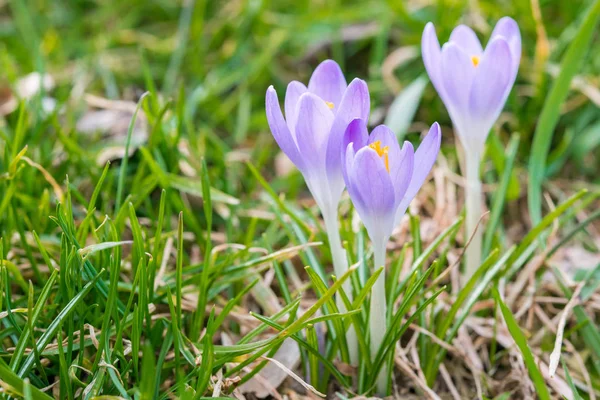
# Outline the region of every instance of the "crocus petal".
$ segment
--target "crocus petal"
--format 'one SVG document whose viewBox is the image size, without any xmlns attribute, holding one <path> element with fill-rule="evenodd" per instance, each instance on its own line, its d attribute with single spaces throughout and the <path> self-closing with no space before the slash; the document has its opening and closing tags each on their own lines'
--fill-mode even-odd
<svg viewBox="0 0 600 400">
<path fill-rule="evenodd" d="M 441 51 L 439 42 L 436 34 L 434 25 L 430 22 L 426 24 L 422 37 L 421 48 L 423 61 L 429 77 L 443 101 L 445 97 L 444 90 L 441 80 Z"/>
<path fill-rule="evenodd" d="M 383 215 L 390 212 L 394 207 L 394 193 L 391 179 L 381 159 L 375 151 L 368 147 L 364 147 L 356 153 L 352 167 L 352 171 L 355 181 L 356 187 L 361 194 L 365 207 L 370 210 L 375 214 Z"/>
<path fill-rule="evenodd" d="M 370 105 L 370 101 L 368 89 L 366 82 L 360 79 L 356 78 L 350 84 L 344 94 L 338 109 L 332 126 L 327 145 L 326 170 L 332 189 L 332 193 L 339 193 L 340 195 L 343 190 L 343 181 L 337 178 L 342 176 L 341 171 L 341 152 L 343 141 L 343 137 L 347 127 L 355 119 L 361 119 L 368 122 Z"/>
<path fill-rule="evenodd" d="M 415 158 L 414 149 L 411 143 L 406 140 L 401 151 L 401 158 L 398 167 L 394 170 L 391 171 L 391 176 L 394 187 L 396 204 L 399 205 L 402 200 L 403 199 L 411 181 L 414 171 L 414 166 Z"/>
<path fill-rule="evenodd" d="M 518 25 L 511 17 L 502 17 L 497 23 L 490 37 L 490 42 L 498 36 L 502 36 L 507 42 L 511 51 L 513 74 L 516 77 L 521 56 L 521 37 Z"/>
<path fill-rule="evenodd" d="M 356 182 L 349 177 L 353 172 L 354 168 L 353 167 L 356 154 L 355 150 L 354 143 L 349 143 L 344 151 L 343 170 L 345 183 L 349 194 L 357 211 L 362 215 L 366 212 L 363 206 L 364 203 L 360 194 L 356 187 Z"/>
<path fill-rule="evenodd" d="M 496 37 L 487 47 L 481 62 L 478 67 L 474 78 L 470 93 L 469 104 L 469 111 L 473 119 L 484 122 L 479 128 L 485 130 L 479 133 L 484 143 L 489 130 L 498 117 L 503 107 L 511 87 L 512 81 L 512 73 L 511 69 L 512 61 L 509 46 L 504 37 Z"/>
<path fill-rule="evenodd" d="M 432 168 L 437 158 L 441 144 L 441 130 L 438 123 L 434 122 L 429 131 L 419 146 L 415 154 L 415 167 L 409 188 L 406 193 L 405 197 L 413 198 L 421 187 Z"/>
<path fill-rule="evenodd" d="M 328 137 L 334 117 L 332 112 L 322 99 L 311 93 L 303 93 L 298 101 L 297 110 L 298 117 L 295 130 L 297 138 L 299 151 L 306 163 L 307 169 L 311 169 L 309 176 L 313 173 L 318 173 L 323 176 L 322 171 L 325 165 L 326 146 Z"/>
<path fill-rule="evenodd" d="M 353 119 L 348 126 L 344 135 L 342 145 L 342 153 L 341 160 L 343 168 L 342 169 L 344 181 L 348 183 L 347 170 L 345 167 L 347 160 L 346 152 L 350 144 L 353 144 L 352 149 L 359 150 L 366 145 L 369 138 L 368 129 L 367 131 L 366 121 L 359 119 Z"/>
<path fill-rule="evenodd" d="M 458 25 L 452 32 L 450 36 L 449 41 L 457 44 L 467 55 L 472 56 L 480 57 L 483 52 L 481 44 L 474 31 L 469 27 L 465 25 Z"/>
<path fill-rule="evenodd" d="M 376 240 L 389 236 L 393 228 L 393 218 L 395 210 L 394 188 L 390 177 L 381 159 L 375 151 L 368 147 L 364 147 L 356 153 L 356 154 L 349 177 L 355 186 L 355 190 L 360 194 L 359 198 L 361 203 L 357 209 L 361 218 L 367 229 L 372 240 Z"/>
<path fill-rule="evenodd" d="M 451 42 L 444 44 L 442 51 L 441 75 L 447 99 L 444 101 L 451 103 L 446 105 L 450 110 L 451 113 L 460 113 L 465 110 L 468 104 L 468 95 L 475 72 L 475 67 L 470 58 L 457 44 Z"/>
<path fill-rule="evenodd" d="M 354 149 L 359 150 L 367 144 L 369 140 L 369 134 L 367 128 L 366 121 L 357 117 L 356 119 L 352 120 L 346 129 L 343 139 L 343 149 L 345 150 L 350 142 L 354 144 Z"/>
<path fill-rule="evenodd" d="M 436 121 L 431 127 L 428 133 L 419 146 L 414 156 L 414 165 L 412 177 L 409 185 L 398 207 L 395 226 L 397 225 L 407 209 L 410 203 L 414 198 L 424 183 L 436 160 L 440 149 L 441 141 L 441 130 L 439 125 Z"/>
<path fill-rule="evenodd" d="M 265 104 L 267 118 L 270 129 L 276 141 L 281 149 L 300 170 L 303 171 L 305 166 L 303 159 L 300 155 L 299 151 L 283 116 L 278 100 L 277 94 L 273 86 L 270 86 L 267 91 L 266 96 L 266 106 Z"/>
<path fill-rule="evenodd" d="M 296 123 L 297 119 L 296 108 L 300 96 L 308 90 L 305 85 L 297 81 L 293 81 L 288 84 L 285 97 L 285 101 L 284 105 L 285 111 L 285 116 L 288 127 L 294 137 Z"/>
<path fill-rule="evenodd" d="M 329 60 L 325 60 L 315 69 L 310 79 L 308 86 L 308 90 L 312 93 L 320 97 L 325 101 L 332 103 L 334 107 L 339 104 L 346 89 L 347 85 L 345 78 L 339 66 L 335 61 Z"/>
<path fill-rule="evenodd" d="M 345 173 L 345 176 L 348 176 L 349 171 L 353 170 L 353 165 L 356 153 L 354 147 L 354 143 L 348 143 L 344 152 L 343 169 Z M 349 183 L 349 180 L 347 180 L 346 183 Z"/>
</svg>

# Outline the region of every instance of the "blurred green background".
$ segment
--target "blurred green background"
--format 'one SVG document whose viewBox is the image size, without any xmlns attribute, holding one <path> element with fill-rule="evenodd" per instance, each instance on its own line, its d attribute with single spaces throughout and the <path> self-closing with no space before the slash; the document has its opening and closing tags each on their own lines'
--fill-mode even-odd
<svg viewBox="0 0 600 400">
<path fill-rule="evenodd" d="M 484 43 L 496 20 L 505 15 L 514 17 L 522 28 L 523 56 L 516 86 L 506 107 L 498 144 L 505 143 L 509 132 L 521 133 L 522 158 L 526 160 L 528 147 L 542 105 L 556 70 L 547 64 L 558 63 L 591 1 L 391 1 L 282 1 L 238 0 L 140 1 L 136 0 L 98 1 L 6 0 L 0 3 L 0 67 L 2 84 L 12 86 L 23 76 L 33 71 L 48 72 L 57 83 L 52 96 L 68 107 L 60 126 L 66 131 L 71 130 L 82 111 L 81 92 L 91 93 L 110 99 L 136 100 L 151 82 L 165 99 L 177 99 L 182 89 L 187 100 L 185 106 L 195 131 L 203 130 L 224 146 L 214 152 L 207 152 L 208 159 L 226 149 L 243 148 L 252 153 L 252 159 L 266 162 L 275 152 L 264 114 L 264 92 L 273 83 L 282 98 L 286 83 L 292 79 L 307 80 L 313 68 L 323 59 L 333 58 L 341 65 L 349 80 L 355 76 L 366 79 L 371 90 L 374 124 L 383 121 L 394 98 L 409 84 L 424 73 L 419 47 L 421 33 L 426 21 L 433 21 L 442 44 L 458 22 L 473 26 Z M 598 84 L 600 71 L 600 52 L 591 50 L 579 77 L 580 83 L 563 109 L 565 114 L 555 134 L 549 174 L 559 173 L 574 178 L 596 179 L 598 166 L 597 146 L 600 141 Z M 410 131 L 415 132 L 437 119 L 444 127 L 446 143 L 453 144 L 448 115 L 432 87 L 428 85 Z M 596 33 L 591 49 L 598 49 L 600 39 Z M 569 159 L 575 161 L 566 169 L 562 168 Z"/>
</svg>

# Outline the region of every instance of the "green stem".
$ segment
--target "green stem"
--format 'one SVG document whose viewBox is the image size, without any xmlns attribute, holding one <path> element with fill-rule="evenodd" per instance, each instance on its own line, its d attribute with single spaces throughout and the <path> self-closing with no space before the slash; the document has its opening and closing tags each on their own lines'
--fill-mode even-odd
<svg viewBox="0 0 600 400">
<path fill-rule="evenodd" d="M 379 276 L 372 288 L 370 307 L 370 348 L 372 357 L 375 357 L 383 341 L 384 336 L 387 329 L 386 316 L 385 274 L 385 269 Z M 373 240 L 374 260 L 374 264 L 375 270 L 385 265 L 386 255 L 386 240 Z M 380 372 L 377 381 L 377 393 L 382 396 L 385 396 L 387 392 L 387 386 L 388 366 L 384 366 Z"/>
<path fill-rule="evenodd" d="M 477 225 L 482 213 L 482 203 L 483 199 L 481 182 L 479 176 L 480 157 L 478 153 L 466 151 L 466 183 L 465 192 L 466 214 L 466 220 L 465 241 L 472 237 L 470 244 L 466 250 L 466 267 L 463 282 L 466 282 L 474 274 L 481 264 L 482 246 L 482 229 L 476 229 Z"/>
<path fill-rule="evenodd" d="M 325 226 L 330 246 L 335 275 L 339 278 L 345 274 L 348 269 L 348 265 L 345 250 L 342 246 L 338 225 L 337 214 L 337 209 L 333 212 L 323 210 L 323 214 Z M 358 366 L 358 343 L 355 329 L 351 328 L 346 333 L 346 337 L 351 365 Z M 353 298 L 350 280 L 346 280 L 343 284 L 342 287 L 351 303 Z M 348 311 L 346 308 L 341 296 L 336 296 L 336 304 L 339 311 L 343 313 Z"/>
</svg>

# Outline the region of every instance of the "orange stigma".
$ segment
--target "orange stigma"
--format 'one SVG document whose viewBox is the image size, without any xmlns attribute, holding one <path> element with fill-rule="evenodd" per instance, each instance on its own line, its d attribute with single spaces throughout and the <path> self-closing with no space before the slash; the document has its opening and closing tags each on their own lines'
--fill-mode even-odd
<svg viewBox="0 0 600 400">
<path fill-rule="evenodd" d="M 334 103 L 330 102 L 327 102 L 326 100 L 325 104 L 331 109 L 334 109 Z"/>
<path fill-rule="evenodd" d="M 471 56 L 471 60 L 475 68 L 476 67 L 478 66 L 480 62 L 480 58 L 477 56 Z"/>
<path fill-rule="evenodd" d="M 390 172 L 389 165 L 389 157 L 388 153 L 389 149 L 389 146 L 381 147 L 381 141 L 377 141 L 372 143 L 369 145 L 370 148 L 376 151 L 377 155 L 383 159 L 385 167 L 388 173 Z"/>
</svg>

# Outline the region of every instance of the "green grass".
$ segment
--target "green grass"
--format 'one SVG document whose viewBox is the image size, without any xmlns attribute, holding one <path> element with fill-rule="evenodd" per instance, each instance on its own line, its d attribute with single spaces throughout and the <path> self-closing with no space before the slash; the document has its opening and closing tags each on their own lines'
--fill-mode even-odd
<svg viewBox="0 0 600 400">
<path fill-rule="evenodd" d="M 445 366 L 461 396 L 474 398 L 477 378 L 486 398 L 520 398 L 535 390 L 540 398 L 562 398 L 535 360 L 547 364 L 556 333 L 539 315 L 556 318 L 580 281 L 586 282 L 565 328 L 563 353 L 556 377 L 580 399 L 600 390 L 600 329 L 593 301 L 599 287 L 598 267 L 575 273 L 586 257 L 569 262 L 569 254 L 598 255 L 600 139 L 598 104 L 571 83 L 577 81 L 597 89 L 600 61 L 597 27 L 598 0 L 548 1 L 540 3 L 544 26 L 535 25 L 530 2 L 454 1 L 417 2 L 383 1 L 136 1 L 70 2 L 9 0 L 0 7 L 0 398 L 107 398 L 146 399 L 230 397 L 250 383 L 290 346 L 297 346 L 297 358 L 286 364 L 305 384 L 277 383 L 279 393 L 312 391 L 343 398 L 372 393 L 379 372 L 389 363 L 393 394 L 424 396 L 423 384 L 446 399 L 450 392 L 439 368 Z M 370 85 L 373 124 L 388 122 L 401 138 L 417 143 L 424 128 L 437 120 L 443 128 L 442 153 L 431 180 L 419 194 L 412 216 L 389 244 L 386 282 L 388 330 L 377 356 L 369 356 L 369 289 L 383 270 L 372 271 L 368 235 L 354 220 L 351 202 L 345 196 L 340 207 L 340 232 L 354 270 L 333 278 L 330 253 L 318 211 L 296 169 L 288 173 L 266 123 L 263 95 L 271 83 L 281 96 L 290 79 L 307 80 L 315 66 L 325 58 L 335 58 L 350 79 L 358 75 Z M 460 289 L 454 280 L 464 245 L 459 159 L 448 114 L 426 77 L 418 49 L 424 23 L 432 20 L 443 43 L 458 22 L 476 26 L 481 38 L 487 38 L 497 18 L 512 15 L 520 25 L 524 45 L 520 72 L 501 119 L 492 132 L 482 170 L 490 213 L 483 223 L 485 259 L 473 278 Z M 23 76 L 35 71 L 51 75 L 56 86 L 4 108 Z M 107 104 L 117 125 L 103 132 L 82 129 L 79 123 L 100 101 Z M 360 364 L 350 367 L 345 332 L 351 328 L 357 331 Z M 461 355 L 468 335 L 484 368 L 473 378 L 472 364 Z M 499 336 L 506 325 L 514 346 L 503 347 Z M 43 111 L 44 96 L 56 100 L 55 111 Z M 402 372 L 398 362 L 411 366 L 420 382 Z M 110 146 L 131 157 L 103 157 Z M 550 46 L 546 57 L 539 29 L 546 31 Z M 560 65 L 557 76 L 547 73 L 547 63 Z M 536 313 L 520 311 L 533 300 Z M 352 296 L 341 288 L 344 281 L 351 282 Z M 572 361 L 571 352 L 578 352 L 583 364 Z M 348 311 L 338 310 L 337 293 Z M 550 305 L 539 299 L 559 299 Z M 523 381 L 509 381 L 516 373 Z M 148 135 L 140 136 L 139 123 Z"/>
</svg>

